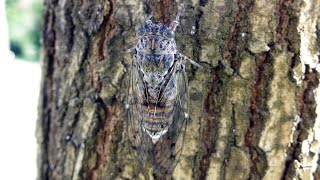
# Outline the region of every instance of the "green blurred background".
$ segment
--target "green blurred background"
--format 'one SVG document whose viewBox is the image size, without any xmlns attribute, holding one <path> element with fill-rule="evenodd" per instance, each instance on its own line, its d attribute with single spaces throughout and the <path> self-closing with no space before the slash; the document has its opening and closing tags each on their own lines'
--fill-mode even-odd
<svg viewBox="0 0 320 180">
<path fill-rule="evenodd" d="M 16 59 L 20 59 L 30 61 L 39 61 L 40 43 L 40 39 L 42 19 L 42 10 L 43 0 L 6 0 L 6 10 L 9 29 L 10 43 L 10 47 L 11 51 L 16 55 Z"/>
</svg>

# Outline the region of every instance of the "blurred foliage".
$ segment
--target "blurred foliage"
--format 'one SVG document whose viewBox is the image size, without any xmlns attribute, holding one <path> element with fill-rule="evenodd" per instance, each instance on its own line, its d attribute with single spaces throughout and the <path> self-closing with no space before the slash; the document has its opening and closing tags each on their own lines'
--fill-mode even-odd
<svg viewBox="0 0 320 180">
<path fill-rule="evenodd" d="M 40 43 L 40 38 L 42 18 L 42 8 L 43 0 L 6 0 L 6 10 L 8 21 L 10 41 L 10 48 L 15 54 L 17 58 L 32 61 L 39 61 Z"/>
</svg>

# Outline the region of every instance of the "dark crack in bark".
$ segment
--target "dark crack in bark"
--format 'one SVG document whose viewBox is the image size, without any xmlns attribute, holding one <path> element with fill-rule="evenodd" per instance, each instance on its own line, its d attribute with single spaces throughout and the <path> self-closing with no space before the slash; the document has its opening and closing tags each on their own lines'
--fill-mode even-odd
<svg viewBox="0 0 320 180">
<path fill-rule="evenodd" d="M 93 167 L 90 168 L 87 173 L 87 178 L 91 180 L 95 180 L 99 179 L 97 172 L 98 170 L 102 170 L 106 165 L 109 159 L 107 154 L 108 140 L 110 134 L 109 125 L 108 126 L 110 119 L 110 113 L 108 107 L 100 97 L 99 96 L 96 100 L 97 106 L 101 106 L 103 110 L 103 116 L 105 117 L 100 117 L 101 119 L 98 132 L 97 137 L 94 144 L 95 146 L 95 159 L 93 163 Z"/>
<path fill-rule="evenodd" d="M 45 1 L 44 6 L 44 21 L 46 22 L 43 27 L 42 36 L 42 40 L 44 52 L 43 57 L 43 68 L 44 70 L 43 75 L 44 79 L 42 80 L 41 91 L 42 97 L 39 102 L 39 106 L 42 110 L 39 116 L 38 132 L 40 132 L 38 139 L 42 139 L 39 143 L 41 156 L 38 163 L 40 168 L 39 173 L 39 179 L 49 179 L 51 176 L 51 168 L 48 155 L 50 151 L 50 124 L 52 123 L 51 118 L 51 113 L 53 106 L 53 78 L 54 74 L 55 54 L 55 32 L 54 28 L 55 24 L 55 16 L 54 11 L 57 1 Z"/>
<path fill-rule="evenodd" d="M 115 0 L 108 0 L 109 6 L 109 10 L 105 16 L 103 17 L 103 21 L 101 27 L 101 37 L 99 43 L 99 61 L 101 61 L 105 59 L 105 52 L 108 47 L 107 48 L 108 41 L 112 38 L 115 28 L 116 28 L 115 21 L 113 18 L 115 2 Z"/>
<path fill-rule="evenodd" d="M 209 85 L 209 90 L 204 102 L 204 109 L 206 114 L 205 118 L 203 131 L 201 137 L 204 146 L 203 153 L 200 158 L 199 167 L 199 176 L 198 174 L 199 179 L 205 179 L 207 175 L 207 173 L 210 163 L 210 157 L 215 151 L 216 142 L 215 140 L 218 134 L 218 123 L 219 113 L 221 109 L 222 108 L 217 105 L 217 98 L 221 93 L 220 89 L 223 84 L 219 76 L 220 71 L 219 70 L 220 65 L 211 72 L 212 81 L 210 87 Z"/>
<path fill-rule="evenodd" d="M 269 53 L 261 53 L 257 58 L 257 64 L 255 76 L 256 78 L 251 88 L 251 92 L 252 96 L 250 102 L 250 111 L 249 126 L 246 132 L 245 137 L 245 144 L 248 148 L 248 153 L 250 157 L 252 164 L 250 170 L 251 179 L 262 179 L 265 173 L 267 167 L 265 155 L 262 149 L 258 145 L 259 139 L 264 126 L 265 121 L 269 115 L 268 113 L 269 111 L 267 106 L 268 92 L 269 82 L 268 81 L 270 74 L 272 74 L 272 65 L 271 58 Z"/>
<path fill-rule="evenodd" d="M 170 0 L 161 0 L 160 2 L 160 6 L 161 16 L 160 21 L 165 24 L 171 23 L 169 22 L 171 21 L 170 18 L 169 9 L 172 1 Z"/>
<path fill-rule="evenodd" d="M 309 134 L 309 130 L 313 127 L 317 116 L 316 111 L 316 107 L 315 90 L 319 84 L 319 75 L 317 71 L 306 66 L 305 78 L 304 79 L 303 90 L 297 100 L 299 108 L 299 112 L 301 120 L 298 124 L 295 133 L 293 141 L 291 147 L 288 151 L 287 155 L 286 164 L 283 175 L 282 179 L 291 179 L 295 177 L 296 168 L 294 164 L 295 161 L 301 162 L 302 160 L 301 158 L 302 142 L 307 139 Z"/>
</svg>

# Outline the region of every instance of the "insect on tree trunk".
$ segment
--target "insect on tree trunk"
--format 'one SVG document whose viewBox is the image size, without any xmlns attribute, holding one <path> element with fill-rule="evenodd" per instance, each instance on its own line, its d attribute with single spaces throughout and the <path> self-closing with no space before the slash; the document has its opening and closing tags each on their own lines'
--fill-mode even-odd
<svg viewBox="0 0 320 180">
<path fill-rule="evenodd" d="M 39 179 L 191 179 L 305 179 L 320 179 L 319 157 L 320 121 L 316 99 L 319 95 L 319 49 L 320 39 L 319 0 L 277 0 L 273 1 L 261 0 L 210 1 L 206 0 L 192 1 L 183 1 L 186 8 L 180 19 L 180 25 L 177 29 L 175 38 L 178 50 L 211 71 L 202 70 L 186 63 L 186 69 L 189 81 L 190 111 L 182 155 L 173 173 L 164 175 L 152 173 L 152 166 L 142 167 L 130 155 L 130 148 L 127 144 L 126 117 L 125 102 L 128 86 L 127 79 L 133 57 L 126 51 L 136 45 L 135 27 L 144 23 L 147 14 L 153 12 L 152 19 L 168 25 L 175 16 L 182 1 L 135 1 L 120 1 L 110 0 L 104 1 L 44 0 L 44 23 L 42 37 L 42 86 L 37 127 Z"/>
</svg>

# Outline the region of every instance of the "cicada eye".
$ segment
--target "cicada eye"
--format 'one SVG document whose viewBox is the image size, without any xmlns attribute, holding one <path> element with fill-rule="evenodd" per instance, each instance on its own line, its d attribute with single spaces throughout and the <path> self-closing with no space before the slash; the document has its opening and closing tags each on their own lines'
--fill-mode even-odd
<svg viewBox="0 0 320 180">
<path fill-rule="evenodd" d="M 137 36 L 141 36 L 145 33 L 145 29 L 141 27 L 140 27 L 136 29 L 136 32 Z"/>
<path fill-rule="evenodd" d="M 173 38 L 175 34 L 172 30 L 167 30 L 163 33 L 165 37 L 169 38 Z"/>
</svg>

